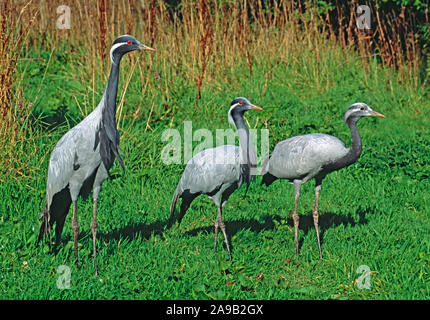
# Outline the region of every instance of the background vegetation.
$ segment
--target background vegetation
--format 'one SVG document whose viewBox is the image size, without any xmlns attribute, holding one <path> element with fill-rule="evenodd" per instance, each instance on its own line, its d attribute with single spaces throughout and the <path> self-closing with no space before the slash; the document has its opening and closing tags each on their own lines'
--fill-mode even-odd
<svg viewBox="0 0 430 320">
<path fill-rule="evenodd" d="M 359 30 L 355 27 L 357 2 L 329 1 L 133 1 L 13 1 L 2 0 L 0 19 L 0 145 L 0 297 L 4 299 L 402 299 L 424 299 L 429 297 L 430 232 L 429 162 L 430 158 L 428 60 L 428 7 L 421 1 L 368 1 L 372 19 L 372 30 Z M 385 115 L 387 119 L 363 119 L 358 125 L 364 142 L 363 154 L 356 164 L 332 174 L 325 180 L 320 199 L 323 260 L 319 260 L 312 220 L 313 182 L 303 188 L 300 209 L 301 255 L 295 256 L 292 221 L 293 191 L 288 183 L 278 182 L 267 188 L 261 186 L 259 177 L 244 199 L 242 189 L 233 194 L 224 212 L 227 231 L 230 236 L 234 260 L 229 262 L 224 247 L 213 253 L 213 226 L 215 211 L 210 200 L 203 196 L 195 201 L 179 229 L 165 227 L 172 194 L 184 165 L 165 165 L 159 160 L 162 148 L 161 133 L 167 128 L 183 129 L 183 121 L 193 120 L 193 128 L 228 128 L 226 115 L 230 101 L 237 96 L 246 96 L 265 111 L 246 114 L 249 128 L 269 128 L 271 148 L 279 141 L 294 135 L 315 132 L 333 133 L 349 145 L 350 134 L 342 119 L 344 111 L 352 102 L 363 101 Z M 137 53 L 126 55 L 121 64 L 117 116 L 126 168 L 124 175 L 116 162 L 111 172 L 120 176 L 105 182 L 99 203 L 99 277 L 94 276 L 90 233 L 91 201 L 79 201 L 78 210 L 80 227 L 80 269 L 73 264 L 71 220 L 68 216 L 60 248 L 53 254 L 45 245 L 35 246 L 39 214 L 43 205 L 49 155 L 59 138 L 98 104 L 108 76 L 110 44 L 119 34 L 133 34 L 142 42 L 157 49 L 155 54 Z M 63 4 L 71 7 L 71 30 L 56 29 L 57 6 Z M 61 264 L 71 267 L 71 287 L 67 290 L 57 289 L 58 271 Z M 357 267 L 367 265 L 371 271 L 371 289 L 359 289 Z"/>
</svg>

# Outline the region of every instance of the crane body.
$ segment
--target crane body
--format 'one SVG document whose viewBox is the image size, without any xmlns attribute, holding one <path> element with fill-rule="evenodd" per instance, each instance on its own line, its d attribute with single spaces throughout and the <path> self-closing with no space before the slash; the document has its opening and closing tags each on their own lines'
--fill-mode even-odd
<svg viewBox="0 0 430 320">
<path fill-rule="evenodd" d="M 292 183 L 294 187 L 295 201 L 293 216 L 295 235 L 296 252 L 298 255 L 298 235 L 299 217 L 297 213 L 301 185 L 311 179 L 315 179 L 315 200 L 313 212 L 314 225 L 317 237 L 319 253 L 320 258 L 322 258 L 318 224 L 318 206 L 319 194 L 322 182 L 326 175 L 334 171 L 348 166 L 357 161 L 362 151 L 362 142 L 356 126 L 357 121 L 362 117 L 367 116 L 386 117 L 383 115 L 374 111 L 367 105 L 363 103 L 354 103 L 346 112 L 344 118 L 345 123 L 349 126 L 352 138 L 352 144 L 348 149 L 343 142 L 334 136 L 318 133 L 296 136 L 282 141 L 277 144 L 271 154 L 263 162 L 261 167 L 262 183 L 268 186 L 278 179 L 285 179 Z"/>
</svg>

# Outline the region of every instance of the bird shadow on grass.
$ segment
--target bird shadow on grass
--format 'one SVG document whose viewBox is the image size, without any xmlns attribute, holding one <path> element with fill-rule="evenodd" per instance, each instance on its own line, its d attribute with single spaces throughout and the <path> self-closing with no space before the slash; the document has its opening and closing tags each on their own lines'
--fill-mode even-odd
<svg viewBox="0 0 430 320">
<path fill-rule="evenodd" d="M 324 233 L 330 228 L 341 225 L 353 227 L 357 225 L 363 225 L 368 223 L 366 215 L 375 211 L 374 208 L 368 208 L 364 209 L 359 206 L 354 215 L 350 213 L 346 215 L 327 212 L 320 215 L 319 220 L 319 227 L 321 246 L 323 243 Z M 248 229 L 254 232 L 259 232 L 265 230 L 274 230 L 285 218 L 285 216 L 275 215 L 267 215 L 258 220 L 254 219 L 242 219 L 230 221 L 225 221 L 226 231 L 232 252 L 234 249 L 234 245 L 231 240 L 232 237 L 241 230 L 245 230 Z M 304 215 L 300 215 L 299 229 L 304 231 L 305 235 L 310 231 L 315 230 L 312 213 Z M 201 227 L 185 232 L 189 235 L 194 236 L 201 232 L 214 232 L 214 226 L 209 226 L 205 227 Z M 288 214 L 287 225 L 291 227 L 294 231 L 294 225 L 290 211 Z M 299 251 L 303 243 L 303 237 L 299 237 Z M 293 235 L 292 241 L 294 241 L 294 237 Z M 358 219 L 354 218 L 358 216 Z"/>
<path fill-rule="evenodd" d="M 229 221 L 224 221 L 226 229 L 227 236 L 230 238 L 235 235 L 238 231 L 243 230 L 249 229 L 254 232 L 259 232 L 263 230 L 269 230 L 274 229 L 276 225 L 274 221 L 281 222 L 282 217 L 278 215 L 272 216 L 267 215 L 258 220 L 256 219 L 244 219 Z M 190 230 L 185 233 L 188 235 L 195 236 L 201 232 L 214 232 L 214 226 L 208 226 L 206 227 L 201 227 Z"/>
<path fill-rule="evenodd" d="M 107 241 L 125 239 L 132 239 L 136 237 L 140 237 L 147 240 L 152 236 L 160 235 L 163 239 L 163 232 L 172 227 L 172 221 L 168 220 L 160 220 L 149 224 L 141 223 L 128 225 L 114 230 L 107 233 L 101 233 L 97 235 L 97 239 Z M 233 253 L 234 245 L 230 239 L 240 231 L 248 229 L 253 232 L 260 232 L 266 230 L 274 230 L 280 224 L 285 223 L 285 216 L 275 215 L 266 215 L 259 219 L 242 219 L 229 221 L 225 221 L 227 236 Z M 353 227 L 357 225 L 363 225 L 368 223 L 366 216 L 374 212 L 374 208 L 364 208 L 359 207 L 354 214 L 350 213 L 346 215 L 327 212 L 320 215 L 319 220 L 319 226 L 321 245 L 323 245 L 324 233 L 330 228 L 341 225 Z M 300 215 L 299 229 L 304 231 L 305 235 L 310 231 L 314 231 L 314 226 L 312 214 L 310 213 L 305 215 Z M 196 228 L 184 233 L 191 236 L 196 236 L 201 232 L 214 233 L 214 225 Z M 288 214 L 287 225 L 293 229 L 294 226 L 290 211 Z M 303 237 L 299 237 L 299 251 L 303 244 Z M 80 238 L 91 235 L 80 233 Z M 294 241 L 294 235 L 291 240 Z"/>
<path fill-rule="evenodd" d="M 158 235 L 162 237 L 163 232 L 167 223 L 167 221 L 160 220 L 155 222 L 147 224 L 141 223 L 135 224 L 131 224 L 118 229 L 116 229 L 105 234 L 100 234 L 99 239 L 104 239 L 108 241 L 112 240 L 116 240 L 128 238 L 131 239 L 135 237 L 139 237 L 143 238 L 147 240 L 153 235 L 154 236 Z"/>
<path fill-rule="evenodd" d="M 97 241 L 104 241 L 108 242 L 113 240 L 117 241 L 121 239 L 133 239 L 137 237 L 143 238 L 147 240 L 153 235 L 160 235 L 161 237 L 166 225 L 167 221 L 160 221 L 162 220 L 147 224 L 141 223 L 134 224 L 130 224 L 121 228 L 115 229 L 106 233 L 97 232 Z M 92 238 L 91 231 L 81 231 L 79 234 L 79 241 L 81 241 L 85 238 Z M 61 243 L 66 244 L 71 241 L 73 241 L 72 235 L 63 236 Z M 53 253 L 57 253 L 61 248 L 61 246 L 53 247 Z"/>
<path fill-rule="evenodd" d="M 320 243 L 322 247 L 324 243 L 324 235 L 327 230 L 333 227 L 336 227 L 340 225 L 355 227 L 357 225 L 363 225 L 368 223 L 366 215 L 370 214 L 375 211 L 374 208 L 365 208 L 359 207 L 353 216 L 350 212 L 346 215 L 333 213 L 331 212 L 320 213 L 318 224 L 320 236 Z M 309 231 L 315 231 L 314 223 L 311 211 L 309 214 L 304 215 L 300 215 L 299 229 L 303 231 L 306 236 Z M 302 246 L 304 241 L 304 237 L 299 237 L 298 241 L 299 243 L 299 251 Z M 290 217 L 288 220 L 288 224 L 292 226 L 294 225 L 292 218 Z M 355 219 L 356 216 L 358 216 L 358 220 Z M 315 244 L 316 242 L 316 234 L 315 237 Z"/>
</svg>

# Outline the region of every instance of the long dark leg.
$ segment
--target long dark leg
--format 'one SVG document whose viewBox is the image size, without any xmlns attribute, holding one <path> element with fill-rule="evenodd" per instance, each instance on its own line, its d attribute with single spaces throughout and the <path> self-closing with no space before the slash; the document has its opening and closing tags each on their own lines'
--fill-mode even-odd
<svg viewBox="0 0 430 320">
<path fill-rule="evenodd" d="M 78 243 L 79 227 L 77 219 L 77 204 L 76 200 L 74 201 L 73 202 L 73 209 L 72 226 L 74 238 L 74 249 L 75 261 L 77 267 L 78 265 Z"/>
<path fill-rule="evenodd" d="M 97 264 L 96 259 L 97 253 L 96 248 L 96 244 L 97 224 L 97 198 L 94 198 L 93 203 L 93 216 L 91 224 L 91 227 L 93 239 L 93 255 L 94 261 L 95 275 L 97 275 Z"/>
<path fill-rule="evenodd" d="M 321 249 L 319 232 L 318 225 L 318 217 L 319 219 L 318 212 L 318 208 L 319 192 L 321 188 L 321 181 L 316 181 L 315 192 L 315 202 L 314 206 L 313 215 L 314 227 L 315 227 L 318 244 L 320 259 L 322 259 Z"/>
<path fill-rule="evenodd" d="M 227 250 L 229 255 L 229 259 L 232 260 L 231 252 L 230 249 L 224 223 L 222 220 L 222 210 L 221 206 L 216 208 L 218 209 L 218 215 L 215 222 L 215 236 L 214 251 L 216 252 L 217 243 L 218 229 L 219 228 L 220 228 L 224 236 L 224 238 Z"/>
<path fill-rule="evenodd" d="M 299 217 L 297 212 L 298 208 L 298 202 L 300 194 L 301 182 L 294 182 L 294 183 L 295 203 L 292 218 L 293 218 L 295 235 L 296 254 L 299 254 L 298 241 L 298 233 L 299 221 Z"/>
</svg>

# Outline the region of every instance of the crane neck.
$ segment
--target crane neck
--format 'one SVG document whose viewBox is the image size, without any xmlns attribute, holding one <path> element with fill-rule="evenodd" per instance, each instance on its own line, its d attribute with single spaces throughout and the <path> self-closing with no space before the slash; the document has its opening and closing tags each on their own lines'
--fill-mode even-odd
<svg viewBox="0 0 430 320">
<path fill-rule="evenodd" d="M 116 100 L 118 88 L 119 74 L 119 61 L 117 64 L 113 63 L 111 69 L 107 84 L 105 90 L 104 94 L 105 96 L 105 102 L 104 109 L 109 113 L 114 115 L 112 120 L 115 120 L 116 106 Z"/>
<path fill-rule="evenodd" d="M 106 170 L 109 170 L 113 163 L 115 155 L 124 171 L 124 165 L 118 151 L 119 149 L 119 133 L 117 129 L 116 118 L 116 100 L 118 87 L 119 69 L 119 60 L 117 64 L 113 63 L 109 77 L 102 99 L 102 101 L 99 106 L 101 109 L 101 117 L 99 126 L 96 132 L 94 146 L 95 151 L 100 142 L 100 155 Z"/>
<path fill-rule="evenodd" d="M 352 138 L 352 143 L 348 153 L 350 154 L 350 159 L 351 157 L 352 162 L 354 162 L 358 159 L 361 154 L 362 150 L 362 141 L 359 133 L 357 127 L 357 121 L 360 119 L 355 117 L 350 120 L 348 118 L 347 123 L 348 127 L 349 126 Z"/>
<path fill-rule="evenodd" d="M 343 168 L 348 166 L 355 162 L 360 157 L 362 150 L 362 141 L 360 136 L 356 125 L 359 118 L 353 117 L 354 118 L 347 119 L 346 123 L 350 129 L 352 139 L 352 143 L 348 151 L 344 156 L 327 166 L 326 167 L 327 171 L 329 172 Z"/>
<path fill-rule="evenodd" d="M 247 166 L 248 175 L 247 182 L 249 183 L 251 178 L 256 175 L 256 169 L 257 159 L 256 155 L 255 148 L 251 139 L 249 131 L 247 127 L 243 118 L 243 112 L 239 113 L 234 111 L 231 116 L 232 116 L 234 122 L 238 132 L 239 142 L 239 146 L 241 154 L 241 165 Z"/>
</svg>

